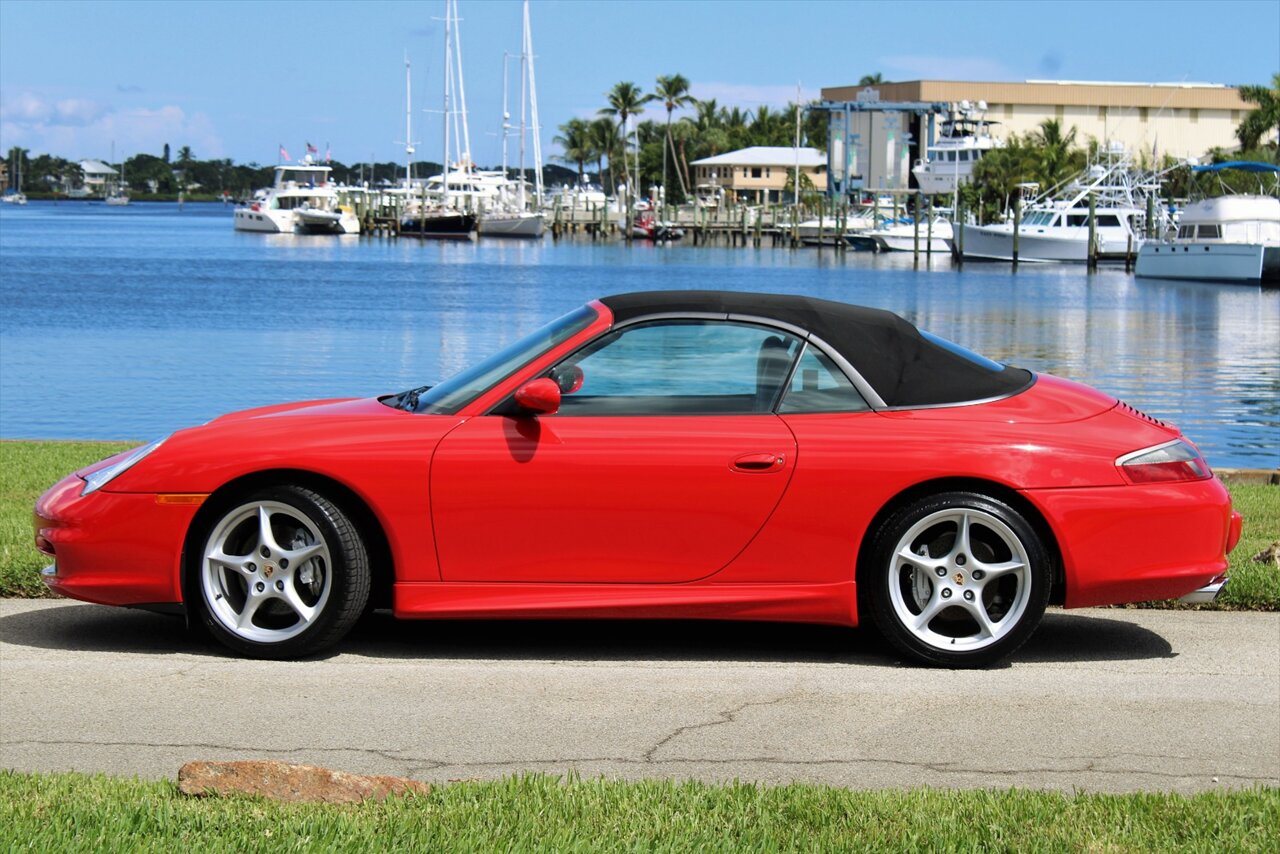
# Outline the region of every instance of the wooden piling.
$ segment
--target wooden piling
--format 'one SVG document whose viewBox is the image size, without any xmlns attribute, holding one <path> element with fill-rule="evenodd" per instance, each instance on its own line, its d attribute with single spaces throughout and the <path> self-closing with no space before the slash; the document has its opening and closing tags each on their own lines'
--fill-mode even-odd
<svg viewBox="0 0 1280 854">
<path fill-rule="evenodd" d="M 1097 233 L 1096 228 L 1096 199 L 1092 192 L 1089 196 L 1088 228 L 1089 232 L 1088 239 L 1087 269 L 1090 271 L 1096 270 L 1098 261 Z"/>
</svg>

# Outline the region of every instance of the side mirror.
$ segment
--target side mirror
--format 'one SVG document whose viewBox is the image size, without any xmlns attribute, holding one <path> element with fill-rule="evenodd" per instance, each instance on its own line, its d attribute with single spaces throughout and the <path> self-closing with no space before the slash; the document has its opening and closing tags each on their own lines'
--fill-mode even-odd
<svg viewBox="0 0 1280 854">
<path fill-rule="evenodd" d="M 517 404 L 523 408 L 537 414 L 554 414 L 560 408 L 561 400 L 561 393 L 559 385 L 553 379 L 542 377 L 530 381 L 519 387 L 514 394 L 514 398 Z"/>
</svg>

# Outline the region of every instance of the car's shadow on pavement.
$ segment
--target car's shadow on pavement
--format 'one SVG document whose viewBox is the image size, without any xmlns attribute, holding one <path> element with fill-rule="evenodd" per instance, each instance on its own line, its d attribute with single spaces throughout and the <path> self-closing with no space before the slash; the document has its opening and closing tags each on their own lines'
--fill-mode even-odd
<svg viewBox="0 0 1280 854">
<path fill-rule="evenodd" d="M 367 615 L 335 649 L 319 655 L 321 659 L 344 655 L 385 659 L 432 660 L 697 661 L 840 663 L 892 666 L 907 663 L 871 629 L 779 623 L 700 621 L 524 621 L 471 621 L 397 620 L 385 611 Z M 0 617 L 0 640 L 12 645 L 69 651 L 226 657 L 233 655 L 207 637 L 188 631 L 183 619 L 127 609 L 67 604 Z M 1030 640 L 1007 663 L 1123 661 L 1173 657 L 1175 653 L 1165 637 L 1127 620 L 1050 611 Z"/>
</svg>

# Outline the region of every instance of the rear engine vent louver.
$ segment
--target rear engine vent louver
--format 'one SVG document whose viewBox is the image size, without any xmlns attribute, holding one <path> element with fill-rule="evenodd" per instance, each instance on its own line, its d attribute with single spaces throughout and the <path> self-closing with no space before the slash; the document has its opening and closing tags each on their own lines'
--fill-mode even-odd
<svg viewBox="0 0 1280 854">
<path fill-rule="evenodd" d="M 1121 411 L 1146 421 L 1159 427 L 1168 428 L 1168 424 L 1160 420 L 1150 416 L 1122 401 L 1118 405 L 1118 409 Z"/>
</svg>

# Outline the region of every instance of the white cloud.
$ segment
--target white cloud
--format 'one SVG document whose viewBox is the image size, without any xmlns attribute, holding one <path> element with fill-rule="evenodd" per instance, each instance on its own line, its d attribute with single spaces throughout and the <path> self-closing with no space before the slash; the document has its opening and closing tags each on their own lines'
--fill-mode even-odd
<svg viewBox="0 0 1280 854">
<path fill-rule="evenodd" d="M 139 152 L 159 153 L 167 142 L 173 150 L 189 145 L 200 159 L 223 157 L 223 142 L 209 118 L 203 113 L 188 114 L 179 106 L 117 108 L 90 100 L 75 98 L 49 99 L 28 91 L 0 94 L 0 151 L 19 144 L 35 154 L 48 153 L 72 159 L 84 157 L 107 157 L 113 144 L 119 158 Z"/>
</svg>

